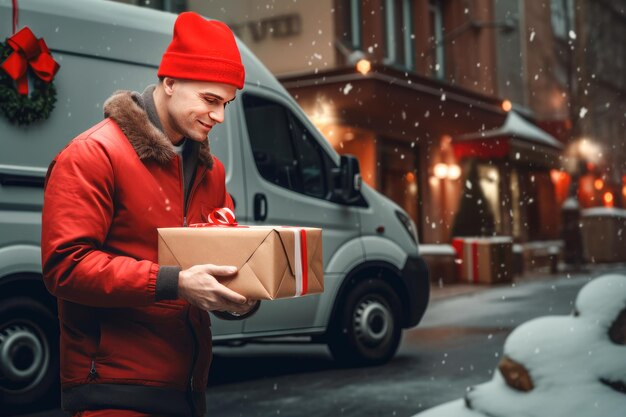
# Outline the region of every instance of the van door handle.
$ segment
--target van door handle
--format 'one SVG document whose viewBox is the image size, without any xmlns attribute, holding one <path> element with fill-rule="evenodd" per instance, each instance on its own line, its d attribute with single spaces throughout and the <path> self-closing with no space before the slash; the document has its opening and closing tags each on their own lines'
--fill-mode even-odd
<svg viewBox="0 0 626 417">
<path fill-rule="evenodd" d="M 268 208 L 267 199 L 265 195 L 261 193 L 256 193 L 254 196 L 254 221 L 264 221 L 267 217 L 268 212 Z"/>
</svg>

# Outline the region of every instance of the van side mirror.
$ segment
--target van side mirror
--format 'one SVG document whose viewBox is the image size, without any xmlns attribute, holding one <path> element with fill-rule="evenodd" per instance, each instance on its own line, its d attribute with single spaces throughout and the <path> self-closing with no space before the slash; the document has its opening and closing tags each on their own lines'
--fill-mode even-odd
<svg viewBox="0 0 626 417">
<path fill-rule="evenodd" d="M 357 201 L 360 197 L 360 193 L 362 181 L 358 159 L 352 155 L 341 155 L 339 168 L 333 169 L 334 185 L 333 194 L 344 202 L 347 203 L 352 203 Z"/>
</svg>

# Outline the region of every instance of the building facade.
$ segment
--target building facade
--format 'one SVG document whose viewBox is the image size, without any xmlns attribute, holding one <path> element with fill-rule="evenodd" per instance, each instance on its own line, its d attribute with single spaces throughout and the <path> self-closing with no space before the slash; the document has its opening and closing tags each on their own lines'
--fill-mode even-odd
<svg viewBox="0 0 626 417">
<path fill-rule="evenodd" d="M 618 0 L 552 0 L 544 3 L 513 0 L 280 0 L 261 2 L 247 0 L 188 0 L 180 6 L 226 22 L 293 95 L 317 127 L 338 152 L 357 155 L 364 180 L 404 208 L 417 223 L 422 243 L 448 243 L 456 235 L 510 235 L 518 242 L 559 239 L 561 207 L 568 195 L 577 194 L 584 206 L 601 205 L 625 206 L 626 181 L 624 124 L 626 77 L 624 4 Z"/>
</svg>

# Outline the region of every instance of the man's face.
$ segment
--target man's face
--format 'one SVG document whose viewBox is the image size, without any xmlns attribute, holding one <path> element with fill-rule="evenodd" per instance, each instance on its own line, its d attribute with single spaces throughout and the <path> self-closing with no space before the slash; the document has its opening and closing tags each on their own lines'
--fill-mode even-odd
<svg viewBox="0 0 626 417">
<path fill-rule="evenodd" d="M 198 142 L 204 142 L 213 125 L 224 122 L 225 107 L 230 101 L 234 100 L 237 90 L 235 86 L 223 83 L 165 78 L 163 84 L 166 94 L 170 97 L 167 101 L 167 114 L 169 127 L 176 133 Z"/>
</svg>

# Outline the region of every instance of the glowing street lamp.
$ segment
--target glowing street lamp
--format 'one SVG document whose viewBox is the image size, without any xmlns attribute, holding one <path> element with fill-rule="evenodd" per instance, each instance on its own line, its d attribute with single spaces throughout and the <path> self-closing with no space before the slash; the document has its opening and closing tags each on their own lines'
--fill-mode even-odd
<svg viewBox="0 0 626 417">
<path fill-rule="evenodd" d="M 433 173 L 435 177 L 441 180 L 447 179 L 452 180 L 456 180 L 460 178 L 461 174 L 461 170 L 459 166 L 455 164 L 437 163 L 433 169 Z"/>
<path fill-rule="evenodd" d="M 450 165 L 448 171 L 448 178 L 452 180 L 457 180 L 460 178 L 461 174 L 461 168 L 457 165 Z"/>
<path fill-rule="evenodd" d="M 356 70 L 363 75 L 365 75 L 370 72 L 371 68 L 371 64 L 369 60 L 365 59 L 360 59 L 356 64 Z"/>
<path fill-rule="evenodd" d="M 604 187 L 604 182 L 603 180 L 598 178 L 594 182 L 594 188 L 599 191 L 603 189 Z"/>
<path fill-rule="evenodd" d="M 448 216 L 446 204 L 447 201 L 446 180 L 458 180 L 461 175 L 461 170 L 459 166 L 455 164 L 438 163 L 433 166 L 433 175 L 430 179 L 430 182 L 433 187 L 439 186 L 439 190 L 441 209 L 441 218 L 444 222 L 448 223 Z"/>
<path fill-rule="evenodd" d="M 433 170 L 435 177 L 436 177 L 441 180 L 447 178 L 449 170 L 448 165 L 448 164 L 443 163 L 439 163 L 434 166 L 434 170 Z"/>
</svg>

